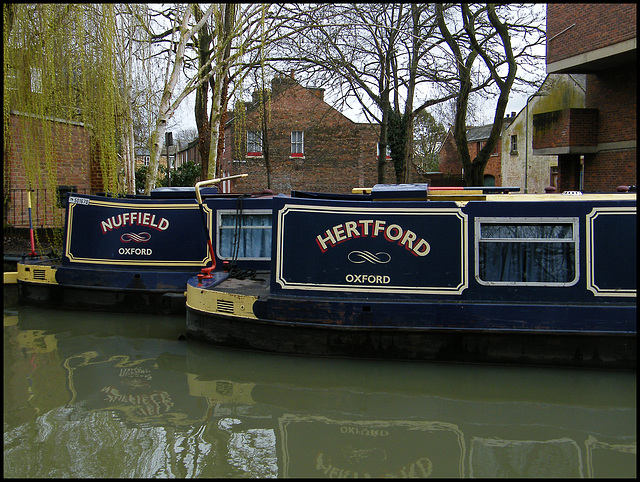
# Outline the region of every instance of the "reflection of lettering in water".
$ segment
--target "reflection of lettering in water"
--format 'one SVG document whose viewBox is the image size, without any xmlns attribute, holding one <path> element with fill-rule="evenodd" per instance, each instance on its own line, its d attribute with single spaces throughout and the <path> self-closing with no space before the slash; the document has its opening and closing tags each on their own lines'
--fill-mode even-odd
<svg viewBox="0 0 640 482">
<path fill-rule="evenodd" d="M 139 415 L 150 416 L 168 412 L 174 405 L 169 394 L 164 391 L 155 391 L 149 394 L 141 394 L 135 395 L 122 393 L 115 387 L 109 386 L 101 389 L 107 395 L 106 400 L 112 403 L 123 403 L 139 407 L 136 411 Z"/>
<path fill-rule="evenodd" d="M 132 377 L 143 378 L 147 380 L 151 380 L 151 371 L 148 369 L 140 367 L 136 367 L 130 368 L 125 367 L 120 369 L 119 377 Z"/>
<path fill-rule="evenodd" d="M 316 457 L 316 470 L 320 471 L 330 478 L 353 478 L 364 477 L 369 478 L 373 477 L 414 478 L 422 478 L 431 476 L 433 469 L 433 464 L 429 458 L 423 457 L 413 462 L 398 468 L 391 472 L 380 474 L 371 474 L 367 472 L 359 472 L 334 466 L 331 459 L 320 451 Z"/>
<path fill-rule="evenodd" d="M 357 463 L 367 459 L 386 460 L 386 450 L 378 448 L 363 449 L 359 449 L 352 446 L 344 446 L 341 450 L 343 457 L 350 463 Z"/>
<path fill-rule="evenodd" d="M 378 429 L 366 427 L 348 426 L 340 426 L 340 433 L 343 434 L 359 435 L 371 437 L 388 436 L 389 432 L 384 429 Z"/>
</svg>

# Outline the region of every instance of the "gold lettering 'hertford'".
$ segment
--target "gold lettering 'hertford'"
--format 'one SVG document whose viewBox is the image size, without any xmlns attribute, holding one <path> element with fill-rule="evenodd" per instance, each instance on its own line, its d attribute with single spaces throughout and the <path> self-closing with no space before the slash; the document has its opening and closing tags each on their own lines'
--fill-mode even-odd
<svg viewBox="0 0 640 482">
<path fill-rule="evenodd" d="M 419 238 L 413 231 L 403 228 L 397 224 L 391 224 L 387 225 L 385 220 L 364 219 L 356 221 L 349 221 L 332 227 L 326 230 L 323 234 L 316 236 L 316 241 L 321 251 L 326 252 L 329 248 L 348 240 L 365 237 L 377 238 L 378 237 L 384 237 L 387 241 L 395 243 L 403 247 L 416 256 L 426 256 L 430 250 L 430 246 L 428 242 L 422 238 Z"/>
<path fill-rule="evenodd" d="M 165 218 L 159 218 L 158 220 L 154 214 L 139 212 L 127 212 L 110 217 L 105 220 L 101 221 L 101 228 L 104 235 L 106 232 L 123 227 L 132 225 L 148 227 L 163 231 L 169 228 L 169 221 Z"/>
</svg>

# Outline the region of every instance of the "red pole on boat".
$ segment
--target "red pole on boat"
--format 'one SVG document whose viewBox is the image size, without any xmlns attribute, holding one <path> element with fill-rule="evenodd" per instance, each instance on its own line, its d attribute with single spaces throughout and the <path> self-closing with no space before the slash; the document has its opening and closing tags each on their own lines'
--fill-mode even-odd
<svg viewBox="0 0 640 482">
<path fill-rule="evenodd" d="M 33 231 L 32 216 L 31 195 L 31 191 L 29 190 L 27 191 L 28 197 L 28 214 L 29 218 L 30 236 L 30 240 L 31 250 L 28 256 L 34 257 L 38 255 L 35 251 L 34 230 Z"/>
</svg>

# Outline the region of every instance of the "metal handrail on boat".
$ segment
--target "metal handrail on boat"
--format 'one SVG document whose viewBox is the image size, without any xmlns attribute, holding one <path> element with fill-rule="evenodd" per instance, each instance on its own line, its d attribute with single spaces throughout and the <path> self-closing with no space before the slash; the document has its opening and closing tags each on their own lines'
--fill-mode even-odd
<svg viewBox="0 0 640 482">
<path fill-rule="evenodd" d="M 239 178 L 247 177 L 249 175 L 245 173 L 245 174 L 234 175 L 220 178 L 216 178 L 199 182 L 195 184 L 195 188 L 196 196 L 197 200 L 200 205 L 202 204 L 202 198 L 200 194 L 200 187 L 210 185 L 217 184 L 224 181 Z"/>
<path fill-rule="evenodd" d="M 202 198 L 200 194 L 200 187 L 219 183 L 223 181 L 239 178 L 247 177 L 249 175 L 245 173 L 246 174 L 242 174 L 213 179 L 197 182 L 195 185 L 195 192 L 203 224 L 207 237 L 207 241 L 210 253 L 212 265 L 208 268 L 202 268 L 202 273 L 198 275 L 198 277 L 211 278 L 211 271 L 215 269 L 216 265 L 216 261 L 211 239 L 205 216 L 202 202 Z"/>
</svg>

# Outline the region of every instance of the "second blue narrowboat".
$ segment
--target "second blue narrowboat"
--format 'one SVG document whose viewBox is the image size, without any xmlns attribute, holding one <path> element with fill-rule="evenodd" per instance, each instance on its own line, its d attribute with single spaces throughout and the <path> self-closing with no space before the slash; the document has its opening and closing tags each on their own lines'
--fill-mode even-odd
<svg viewBox="0 0 640 482">
<path fill-rule="evenodd" d="M 231 279 L 224 271 L 190 278 L 187 289 L 187 334 L 192 337 L 229 347 L 303 355 L 492 363 L 636 369 L 636 193 L 588 194 L 486 194 L 480 190 L 456 192 L 429 190 L 428 185 L 380 185 L 363 194 L 337 198 L 320 194 L 273 198 L 271 266 L 253 279 Z"/>
<path fill-rule="evenodd" d="M 194 187 L 158 188 L 148 196 L 118 197 L 70 193 L 67 199 L 63 255 L 59 258 L 26 258 L 17 264 L 18 299 L 20 303 L 52 308 L 119 312 L 173 314 L 185 316 L 185 290 L 188 279 L 204 269 L 211 271 L 225 264 L 238 272 L 267 267 L 270 259 L 271 221 L 271 192 L 248 194 L 221 194 L 214 185 L 228 178 L 200 182 Z"/>
</svg>

